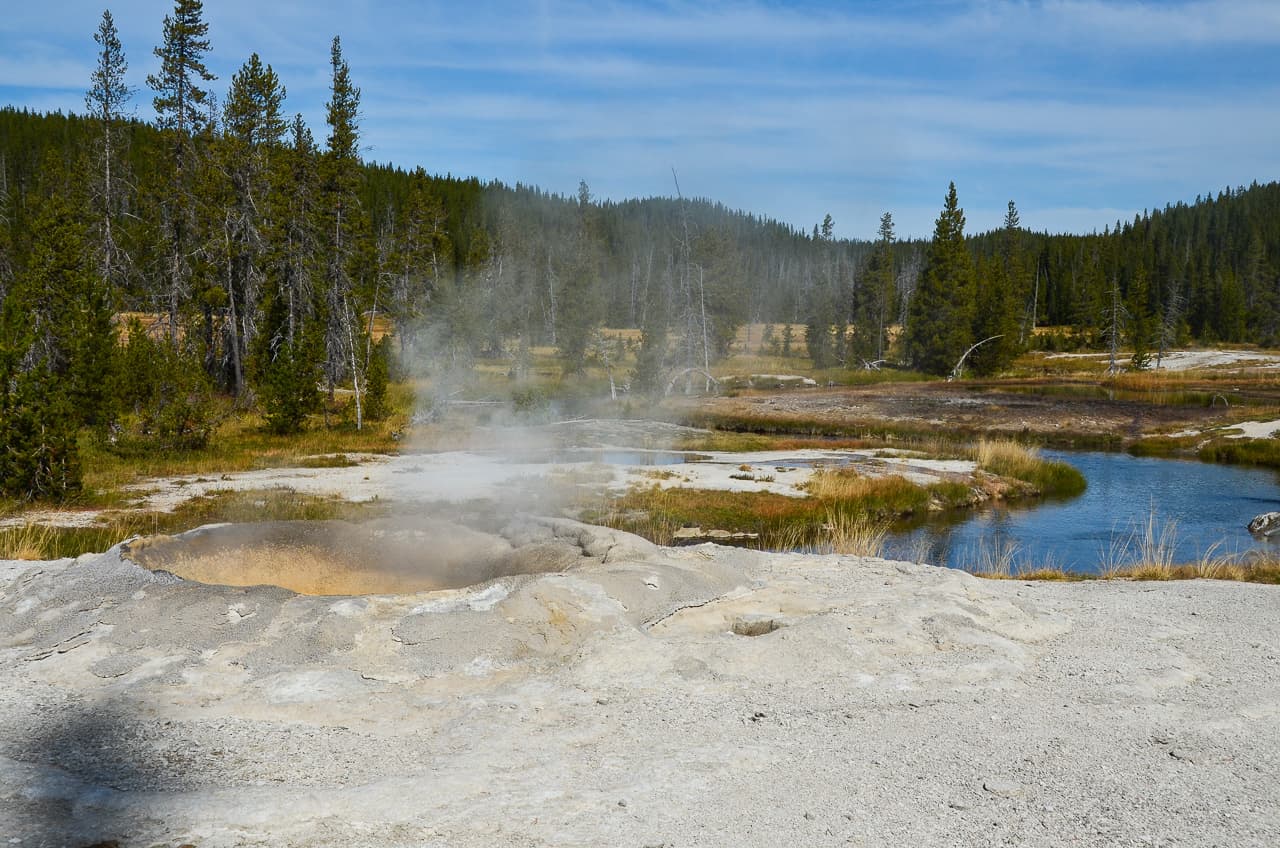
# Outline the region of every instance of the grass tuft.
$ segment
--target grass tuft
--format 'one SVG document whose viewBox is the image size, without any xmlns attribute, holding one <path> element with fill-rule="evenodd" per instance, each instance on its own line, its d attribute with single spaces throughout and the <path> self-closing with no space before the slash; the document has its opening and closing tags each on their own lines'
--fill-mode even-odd
<svg viewBox="0 0 1280 848">
<path fill-rule="evenodd" d="M 44 525 L 28 523 L 22 525 L 0 530 L 0 560 L 38 560 L 48 558 L 43 554 L 52 547 L 53 538 L 56 534 L 55 528 Z"/>
<path fill-rule="evenodd" d="M 1082 474 L 1070 464 L 1043 459 L 1037 448 L 1025 445 L 1009 439 L 984 439 L 978 441 L 972 451 L 973 459 L 979 468 L 993 474 L 1026 482 L 1042 495 L 1072 496 L 1082 494 L 1087 484 Z"/>
<path fill-rule="evenodd" d="M 888 528 L 881 522 L 877 522 L 862 515 L 828 509 L 825 525 L 830 534 L 833 553 L 862 557 L 881 557 Z"/>
</svg>

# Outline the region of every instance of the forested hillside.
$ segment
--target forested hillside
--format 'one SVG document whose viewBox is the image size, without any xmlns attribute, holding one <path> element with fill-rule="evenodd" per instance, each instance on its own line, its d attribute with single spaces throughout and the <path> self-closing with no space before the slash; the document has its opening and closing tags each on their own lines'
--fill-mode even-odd
<svg viewBox="0 0 1280 848">
<path fill-rule="evenodd" d="M 81 116 L 0 109 L 0 445 L 0 490 L 35 495 L 63 494 L 76 486 L 75 434 L 84 426 L 111 433 L 114 440 L 172 447 L 199 446 L 208 436 L 210 399 L 216 392 L 259 406 L 273 430 L 291 433 L 339 387 L 352 392 L 354 425 L 384 412 L 387 375 L 394 360 L 420 371 L 464 368 L 480 357 L 507 357 L 520 380 L 537 345 L 555 348 L 567 375 L 615 356 L 599 330 L 607 326 L 643 331 L 629 390 L 656 394 L 679 369 L 707 369 L 726 353 L 738 327 L 747 322 L 805 325 L 804 346 L 816 367 L 872 367 L 884 360 L 943 375 L 978 341 L 966 367 L 994 374 L 1030 344 L 1125 346 L 1128 367 L 1148 367 L 1168 345 L 1189 340 L 1280 344 L 1280 293 L 1275 262 L 1280 245 L 1280 184 L 1255 185 L 1163 209 L 1091 235 L 1049 235 L 1024 229 L 1012 201 L 1003 229 L 971 238 L 953 185 L 929 242 L 898 242 L 889 209 L 868 241 L 835 240 L 830 215 L 809 232 L 682 196 L 598 203 L 584 181 L 574 197 L 362 161 L 358 118 L 362 93 L 334 37 L 324 139 L 314 139 L 307 116 L 289 114 L 286 88 L 264 56 L 250 55 L 231 80 L 217 82 L 204 65 L 212 44 L 199 0 L 177 0 L 154 52 L 162 64 L 141 93 L 124 84 L 128 58 L 107 12 L 94 35 L 99 50 Z M 155 106 L 154 125 L 128 118 L 144 96 Z M 390 322 L 390 340 L 375 344 L 371 328 Z M 1036 336 L 1044 324 L 1068 329 Z"/>
</svg>

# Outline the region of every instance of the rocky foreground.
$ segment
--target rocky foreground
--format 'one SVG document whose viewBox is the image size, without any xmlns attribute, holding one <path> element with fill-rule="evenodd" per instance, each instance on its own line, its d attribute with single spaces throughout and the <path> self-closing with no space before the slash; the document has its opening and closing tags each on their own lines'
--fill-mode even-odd
<svg viewBox="0 0 1280 848">
<path fill-rule="evenodd" d="M 764 554 L 713 546 L 663 550 L 629 535 L 547 520 L 504 530 L 502 544 L 553 553 L 569 566 L 563 572 L 503 577 L 466 589 L 388 596 L 318 597 L 273 588 L 208 586 L 145 570 L 114 551 L 73 561 L 0 564 L 0 834 L 13 846 L 86 846 L 114 840 L 123 846 L 471 846 L 1080 845 L 1275 846 L 1280 839 L 1280 589 L 1214 582 L 1038 584 L 985 581 L 948 569 L 878 560 Z"/>
</svg>

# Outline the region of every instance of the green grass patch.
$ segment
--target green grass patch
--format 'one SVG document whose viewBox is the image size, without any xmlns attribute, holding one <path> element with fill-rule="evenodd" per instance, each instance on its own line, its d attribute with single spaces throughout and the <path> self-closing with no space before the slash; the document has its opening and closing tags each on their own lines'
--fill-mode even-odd
<svg viewBox="0 0 1280 848">
<path fill-rule="evenodd" d="M 355 467 L 361 463 L 344 454 L 332 454 L 300 458 L 296 467 L 307 468 L 338 468 Z"/>
<path fill-rule="evenodd" d="M 937 426 L 924 423 L 912 424 L 879 420 L 834 420 L 813 416 L 773 414 L 731 413 L 692 409 L 670 417 L 673 423 L 719 431 L 748 434 L 801 437 L 815 439 L 842 439 L 867 444 L 879 444 L 902 447 L 904 442 L 935 443 L 942 439 Z M 1029 435 L 1021 430 L 1003 430 L 948 424 L 944 439 L 960 448 L 981 438 L 1021 440 L 1030 438 L 1038 444 L 1050 447 L 1081 450 L 1121 450 L 1126 440 L 1119 434 L 1061 431 Z"/>
<path fill-rule="evenodd" d="M 1149 436 L 1133 442 L 1127 449 L 1130 454 L 1137 457 L 1171 457 L 1186 452 L 1194 447 L 1194 437 Z"/>
<path fill-rule="evenodd" d="M 873 478 L 858 475 L 850 469 L 833 469 L 817 473 L 810 484 L 810 497 L 798 498 L 773 493 L 650 487 L 635 487 L 604 505 L 589 505 L 582 513 L 583 520 L 636 533 L 660 544 L 671 544 L 673 532 L 684 526 L 758 534 L 756 545 L 762 549 L 784 550 L 830 546 L 834 538 L 856 524 L 860 527 L 878 526 L 934 508 L 952 508 L 973 503 L 975 493 L 965 485 L 949 481 L 924 487 L 897 476 Z"/>
<path fill-rule="evenodd" d="M 1272 438 L 1263 439 L 1221 439 L 1204 446 L 1197 452 L 1197 456 L 1204 461 L 1231 464 L 1249 465 L 1280 468 L 1280 438 Z"/>
</svg>

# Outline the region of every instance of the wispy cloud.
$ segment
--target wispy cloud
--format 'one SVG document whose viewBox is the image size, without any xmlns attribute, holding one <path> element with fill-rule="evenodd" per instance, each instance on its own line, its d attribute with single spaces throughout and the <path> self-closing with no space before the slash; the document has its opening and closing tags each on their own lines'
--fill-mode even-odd
<svg viewBox="0 0 1280 848">
<path fill-rule="evenodd" d="M 894 211 L 904 233 L 928 234 L 948 180 L 956 179 L 973 230 L 997 224 L 1009 197 L 1018 200 L 1028 225 L 1055 230 L 1098 229 L 1138 210 L 1230 184 L 1277 177 L 1279 71 L 1272 59 L 1280 40 L 1280 4 L 1252 0 L 1175 2 L 924 0 L 899 4 L 623 2 L 423 4 L 406 0 L 376 2 L 221 0 L 206 6 L 220 91 L 250 51 L 273 64 L 290 90 L 288 108 L 305 113 L 322 135 L 329 38 L 340 33 L 356 81 L 363 89 L 363 137 L 372 157 L 411 166 L 535 183 L 569 193 L 585 177 L 601 197 L 670 193 L 670 167 L 679 167 L 685 189 L 806 227 L 830 210 L 842 234 L 869 236 L 881 211 Z M 79 109 L 93 55 L 92 33 L 102 9 L 96 4 L 71 0 L 54 9 L 27 3 L 0 18 L 0 95 L 21 105 Z M 141 0 L 113 8 L 131 63 L 131 82 L 142 89 L 168 0 Z M 149 92 L 139 91 L 138 114 L 149 115 Z"/>
</svg>

